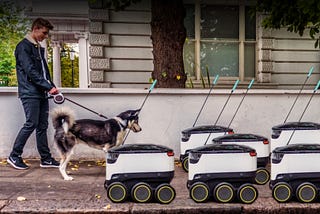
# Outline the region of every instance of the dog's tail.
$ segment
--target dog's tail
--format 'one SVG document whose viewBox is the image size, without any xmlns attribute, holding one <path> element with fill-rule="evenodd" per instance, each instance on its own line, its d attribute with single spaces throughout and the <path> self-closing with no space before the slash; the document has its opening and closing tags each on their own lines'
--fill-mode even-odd
<svg viewBox="0 0 320 214">
<path fill-rule="evenodd" d="M 56 130 L 60 128 L 62 128 L 66 134 L 67 132 L 68 134 L 69 129 L 73 126 L 75 122 L 75 118 L 74 113 L 70 108 L 63 106 L 65 107 L 59 107 L 52 110 L 51 115 L 53 126 Z"/>
</svg>

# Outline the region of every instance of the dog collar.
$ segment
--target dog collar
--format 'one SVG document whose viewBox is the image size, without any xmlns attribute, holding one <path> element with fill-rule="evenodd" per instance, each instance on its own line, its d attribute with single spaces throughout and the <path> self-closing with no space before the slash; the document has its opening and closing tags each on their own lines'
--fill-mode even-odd
<svg viewBox="0 0 320 214">
<path fill-rule="evenodd" d="M 127 128 L 126 127 L 126 122 L 125 124 L 124 120 L 120 119 L 122 118 L 116 117 L 114 118 L 122 128 L 123 129 Z"/>
</svg>

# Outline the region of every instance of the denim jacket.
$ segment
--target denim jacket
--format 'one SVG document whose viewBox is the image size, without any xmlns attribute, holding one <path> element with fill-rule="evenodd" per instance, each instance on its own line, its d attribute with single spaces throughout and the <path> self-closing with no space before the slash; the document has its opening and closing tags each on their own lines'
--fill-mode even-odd
<svg viewBox="0 0 320 214">
<path fill-rule="evenodd" d="M 47 93 L 54 85 L 51 79 L 49 71 L 48 66 L 44 58 L 44 48 L 41 47 L 39 43 L 35 42 L 29 34 L 23 40 L 18 43 L 15 50 L 16 65 L 16 69 L 18 84 L 18 92 L 19 98 L 47 98 Z M 44 71 L 43 71 L 41 59 L 43 59 Z M 41 54 L 40 56 L 39 51 Z"/>
</svg>

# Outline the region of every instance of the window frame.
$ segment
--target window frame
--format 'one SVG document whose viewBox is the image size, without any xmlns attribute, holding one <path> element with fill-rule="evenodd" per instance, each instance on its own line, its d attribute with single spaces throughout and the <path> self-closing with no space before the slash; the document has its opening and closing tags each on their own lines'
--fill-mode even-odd
<svg viewBox="0 0 320 214">
<path fill-rule="evenodd" d="M 257 33 L 255 39 L 256 40 L 245 40 L 245 18 L 246 6 L 251 5 L 245 4 L 249 1 L 242 0 L 230 1 L 215 1 L 213 4 L 212 1 L 208 1 L 208 4 L 234 5 L 236 5 L 239 7 L 239 35 L 238 40 L 230 39 L 221 39 L 217 40 L 209 39 L 201 39 L 201 4 L 206 2 L 202 0 L 195 0 L 191 2 L 193 2 L 195 9 L 194 14 L 195 12 L 195 18 L 194 16 L 195 22 L 195 38 L 188 38 L 189 42 L 194 42 L 194 65 L 195 79 L 200 81 L 201 77 L 201 56 L 200 58 L 201 50 L 201 42 L 207 42 L 230 43 L 238 43 L 239 53 L 238 59 L 239 69 L 239 77 L 229 77 L 225 76 L 219 77 L 223 80 L 233 80 L 238 79 L 241 81 L 249 80 L 257 77 L 257 63 L 258 65 L 257 56 Z M 254 77 L 245 77 L 245 44 L 254 45 L 255 50 L 254 55 Z M 190 2 L 191 1 L 185 1 L 185 3 Z M 256 31 L 257 29 L 257 23 L 256 25 Z"/>
</svg>

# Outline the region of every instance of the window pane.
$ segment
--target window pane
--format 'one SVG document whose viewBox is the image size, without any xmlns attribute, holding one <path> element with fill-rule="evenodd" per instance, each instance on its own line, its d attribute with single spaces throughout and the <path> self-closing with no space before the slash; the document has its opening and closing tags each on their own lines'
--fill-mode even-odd
<svg viewBox="0 0 320 214">
<path fill-rule="evenodd" d="M 239 7 L 235 6 L 208 5 L 201 5 L 201 38 L 234 38 L 238 39 L 239 35 Z"/>
<path fill-rule="evenodd" d="M 195 73 L 195 42 L 187 39 L 186 40 L 184 44 L 183 53 L 183 57 L 185 73 L 189 76 L 196 76 Z"/>
<path fill-rule="evenodd" d="M 250 11 L 251 9 L 251 7 L 246 7 L 245 10 L 245 36 L 246 40 L 256 40 L 256 17 L 251 17 Z"/>
<path fill-rule="evenodd" d="M 186 4 L 188 5 L 185 5 L 186 12 L 186 16 L 184 20 L 184 25 L 186 29 L 187 33 L 187 37 L 190 38 L 195 38 L 195 6 L 191 4 Z"/>
<path fill-rule="evenodd" d="M 206 67 L 207 65 L 211 76 L 215 76 L 217 73 L 221 76 L 239 76 L 239 50 L 238 43 L 219 43 L 201 42 L 201 48 L 200 52 L 201 62 L 201 71 L 204 75 L 206 71 Z"/>
<path fill-rule="evenodd" d="M 244 55 L 245 63 L 245 77 L 255 77 L 255 44 L 245 44 L 245 57 Z"/>
</svg>

